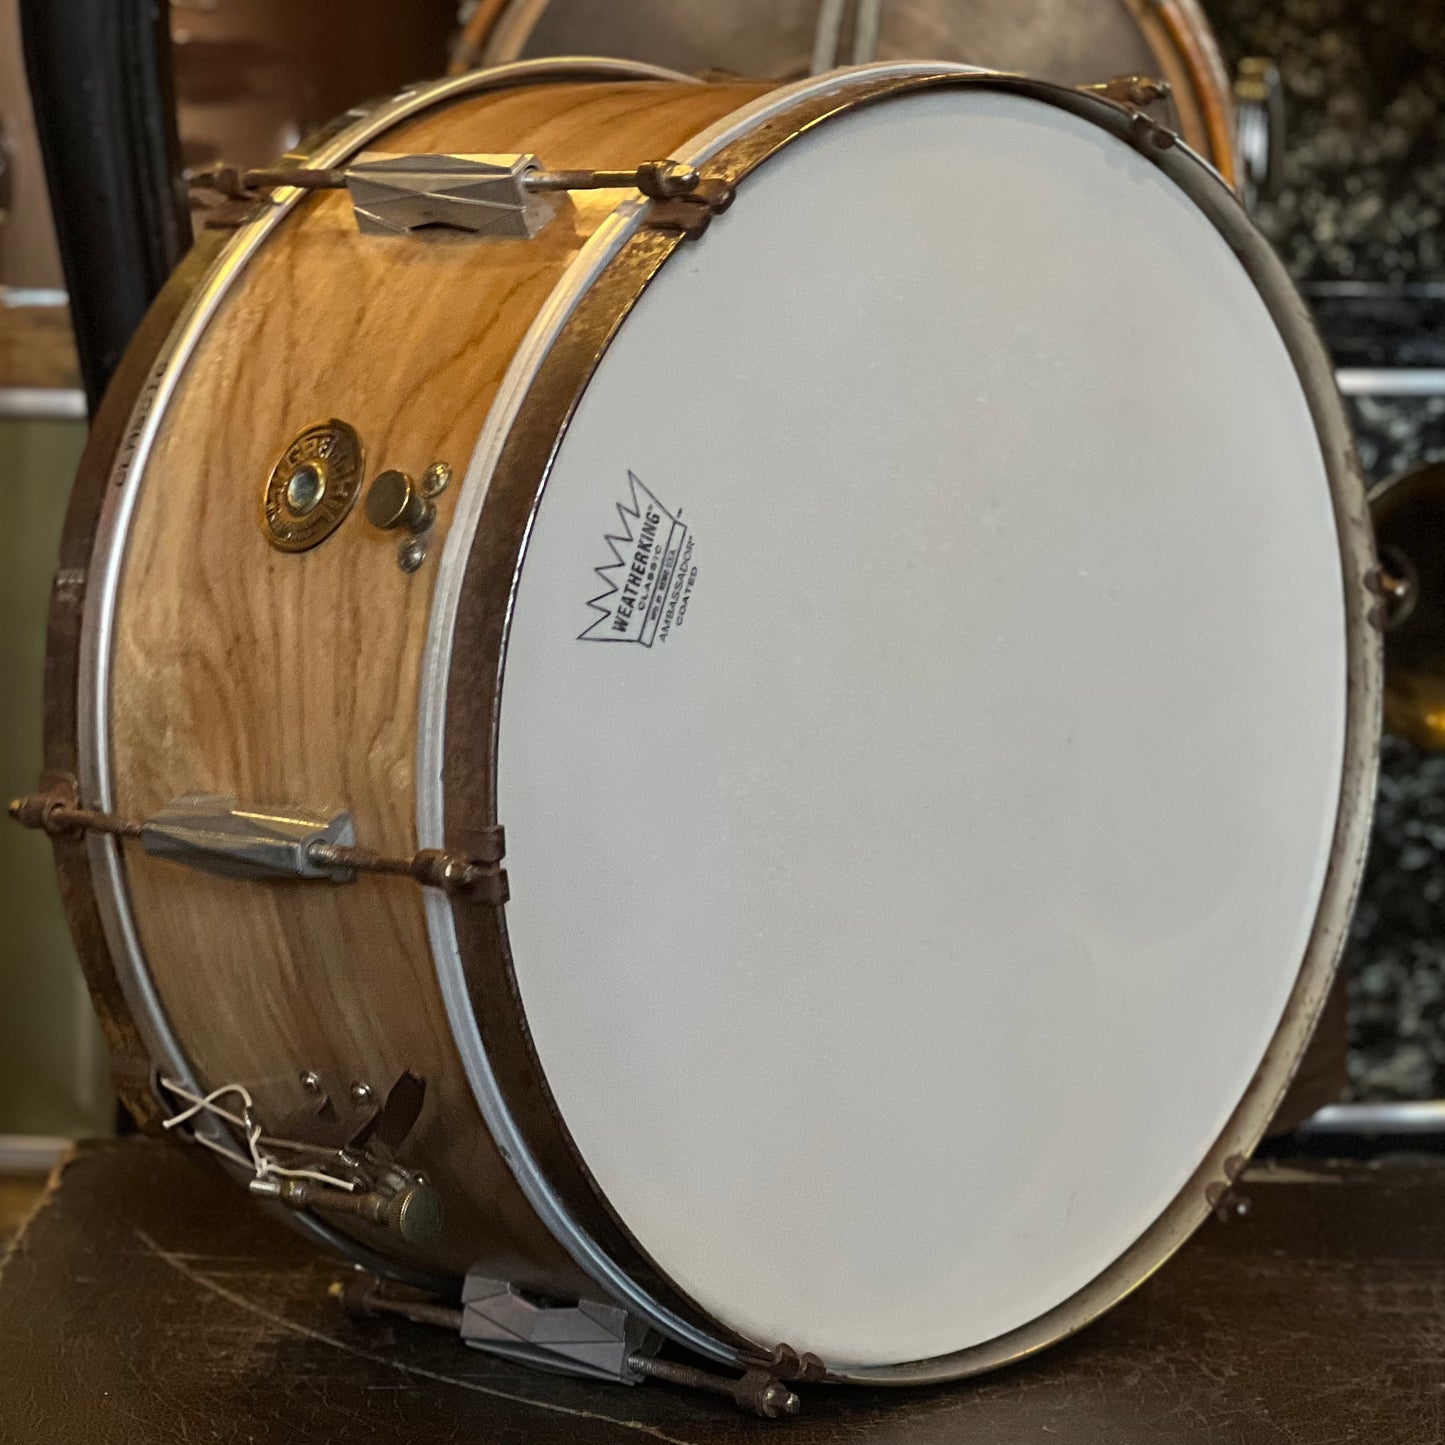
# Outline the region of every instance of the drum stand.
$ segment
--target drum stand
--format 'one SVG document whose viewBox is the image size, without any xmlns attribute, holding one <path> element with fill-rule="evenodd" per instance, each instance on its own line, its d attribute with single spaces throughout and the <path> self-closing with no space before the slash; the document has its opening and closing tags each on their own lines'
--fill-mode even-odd
<svg viewBox="0 0 1445 1445">
<path fill-rule="evenodd" d="M 630 1384 L 650 1378 L 729 1397 L 740 1409 L 769 1420 L 798 1414 L 801 1399 L 786 1383 L 821 1379 L 825 1370 L 819 1358 L 777 1345 L 768 1364 L 751 1366 L 738 1378 L 657 1357 L 664 1338 L 621 1307 L 591 1301 L 549 1302 L 472 1270 L 463 1283 L 460 1309 L 416 1296 L 389 1293 L 378 1277 L 359 1271 L 348 1283 L 332 1285 L 331 1292 L 350 1313 L 368 1317 L 384 1313 L 458 1332 L 464 1344 L 547 1371 Z"/>
</svg>

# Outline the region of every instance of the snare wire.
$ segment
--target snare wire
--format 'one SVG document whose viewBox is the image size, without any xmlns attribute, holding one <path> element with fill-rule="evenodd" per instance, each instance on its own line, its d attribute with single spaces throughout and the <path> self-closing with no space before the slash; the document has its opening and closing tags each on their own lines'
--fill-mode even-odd
<svg viewBox="0 0 1445 1445">
<path fill-rule="evenodd" d="M 187 1102 L 188 1107 L 162 1121 L 163 1128 L 169 1130 L 203 1113 L 219 1118 L 242 1132 L 249 1150 L 249 1159 L 219 1141 L 193 1131 L 194 1140 L 242 1166 L 251 1169 L 258 1179 L 269 1176 L 312 1180 L 350 1193 L 356 1189 L 356 1183 L 318 1170 L 282 1166 L 268 1153 L 261 1150 L 262 1127 L 254 1120 L 253 1101 L 247 1089 L 239 1084 L 222 1085 L 202 1098 L 172 1079 L 161 1077 L 159 1081 L 165 1088 Z M 238 1095 L 242 1102 L 244 1116 L 239 1116 L 218 1105 L 215 1101 L 229 1094 Z M 294 1147 L 283 1140 L 275 1140 L 283 1148 Z"/>
</svg>

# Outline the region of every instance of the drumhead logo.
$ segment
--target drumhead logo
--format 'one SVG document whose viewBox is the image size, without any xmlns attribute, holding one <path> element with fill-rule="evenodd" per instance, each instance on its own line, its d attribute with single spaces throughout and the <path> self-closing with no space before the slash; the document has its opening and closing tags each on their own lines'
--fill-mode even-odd
<svg viewBox="0 0 1445 1445">
<path fill-rule="evenodd" d="M 586 604 L 596 615 L 578 640 L 637 643 L 649 649 L 657 642 L 665 642 L 684 620 L 696 574 L 692 561 L 694 542 L 680 510 L 669 512 L 646 485 L 629 469 L 627 498 L 615 504 L 621 529 L 603 535 L 612 559 L 594 569 L 606 588 Z"/>
</svg>

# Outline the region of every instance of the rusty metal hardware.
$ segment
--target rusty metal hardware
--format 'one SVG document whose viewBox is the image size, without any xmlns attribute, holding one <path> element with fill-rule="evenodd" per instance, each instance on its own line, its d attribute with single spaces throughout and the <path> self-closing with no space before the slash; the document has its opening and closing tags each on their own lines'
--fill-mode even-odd
<svg viewBox="0 0 1445 1445">
<path fill-rule="evenodd" d="M 192 185 L 234 201 L 253 200 L 276 188 L 289 187 L 305 190 L 348 190 L 359 229 L 367 234 L 402 234 L 437 227 L 496 237 L 530 240 L 553 217 L 564 192 L 600 189 L 635 189 L 654 202 L 670 202 L 696 192 L 703 184 L 698 170 L 671 160 L 659 160 L 620 170 L 547 170 L 533 154 L 393 154 L 365 151 L 346 167 L 247 169 L 225 167 L 195 175 Z"/>
<path fill-rule="evenodd" d="M 499 866 L 505 852 L 504 830 L 499 826 L 480 829 L 471 852 L 425 848 L 409 855 L 388 855 L 355 845 L 349 813 L 327 815 L 296 807 L 248 808 L 225 795 L 192 795 L 180 798 L 150 819 L 134 820 L 81 806 L 73 778 L 53 783 L 49 791 L 14 800 L 8 808 L 15 821 L 61 839 L 95 833 L 139 840 L 148 853 L 222 876 L 245 879 L 310 878 L 349 883 L 358 872 L 408 877 L 425 886 L 495 904 L 505 903 L 508 893 L 506 872 Z"/>
<path fill-rule="evenodd" d="M 1168 99 L 1172 93 L 1170 85 L 1161 79 L 1135 74 L 1126 74 L 1113 77 L 1104 82 L 1080 87 L 1086 92 L 1099 95 L 1108 100 L 1131 109 L 1141 109 Z"/>
<path fill-rule="evenodd" d="M 382 1293 L 380 1280 L 374 1275 L 357 1271 L 344 1282 L 335 1282 L 328 1287 L 328 1294 L 341 1303 L 348 1313 L 364 1317 L 387 1314 L 446 1329 L 460 1331 L 463 1313 L 460 1309 L 419 1299 L 399 1299 Z"/>
<path fill-rule="evenodd" d="M 658 1357 L 634 1357 L 628 1363 L 648 1377 L 725 1396 L 732 1399 L 739 1408 L 765 1419 L 777 1419 L 798 1414 L 801 1406 L 800 1397 L 766 1367 L 756 1366 L 749 1368 L 737 1379 L 708 1370 Z"/>
<path fill-rule="evenodd" d="M 706 176 L 687 192 L 672 198 L 654 199 L 647 213 L 647 222 L 652 228 L 680 232 L 688 239 L 694 239 L 704 232 L 714 216 L 725 212 L 735 200 L 735 190 L 729 183 Z"/>
<path fill-rule="evenodd" d="M 1130 112 L 1130 137 L 1140 149 L 1168 149 L 1179 142 L 1178 135 L 1147 113 L 1149 107 L 1168 99 L 1172 93 L 1169 84 L 1162 80 L 1140 75 L 1120 75 L 1102 83 L 1078 87 L 1084 93 L 1098 96 Z"/>
</svg>

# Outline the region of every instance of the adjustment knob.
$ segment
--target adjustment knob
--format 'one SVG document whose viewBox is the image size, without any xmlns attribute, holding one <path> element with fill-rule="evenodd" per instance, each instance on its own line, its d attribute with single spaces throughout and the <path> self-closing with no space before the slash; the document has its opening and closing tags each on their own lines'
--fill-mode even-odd
<svg viewBox="0 0 1445 1445">
<path fill-rule="evenodd" d="M 417 486 L 412 477 L 403 471 L 393 469 L 384 471 L 375 477 L 367 494 L 365 508 L 368 521 L 380 530 L 402 530 L 414 533 L 425 531 L 435 518 L 435 506 Z"/>
<path fill-rule="evenodd" d="M 390 1201 L 385 1214 L 385 1223 L 407 1243 L 421 1243 L 436 1237 L 441 1231 L 443 1224 L 443 1213 L 441 1200 L 435 1189 L 425 1182 L 418 1181 L 405 1188 Z"/>
</svg>

